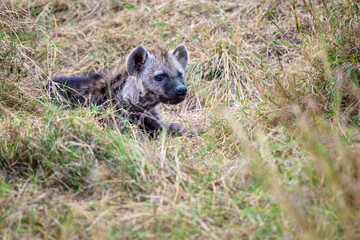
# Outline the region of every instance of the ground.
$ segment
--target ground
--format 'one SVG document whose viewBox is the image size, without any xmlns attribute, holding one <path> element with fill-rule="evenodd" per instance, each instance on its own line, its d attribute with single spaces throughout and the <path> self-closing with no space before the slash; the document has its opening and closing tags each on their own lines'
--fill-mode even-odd
<svg viewBox="0 0 360 240">
<path fill-rule="evenodd" d="M 0 4 L 0 235 L 5 239 L 360 239 L 360 192 L 359 175 L 360 171 L 359 92 L 360 68 L 360 7 L 357 1 L 329 1 L 243 0 L 211 1 L 189 0 L 175 1 L 143 0 L 125 2 L 121 0 L 96 1 L 92 0 L 24 1 L 4 0 Z M 190 52 L 190 63 L 186 70 L 186 84 L 189 89 L 189 97 L 177 106 L 162 106 L 161 111 L 167 121 L 180 123 L 201 134 L 193 138 L 161 136 L 155 140 L 142 136 L 135 126 L 128 124 L 129 131 L 123 133 L 101 123 L 100 118 L 114 114 L 111 109 L 103 113 L 97 105 L 86 108 L 67 108 L 51 101 L 43 88 L 51 79 L 60 76 L 86 75 L 120 64 L 135 46 L 156 44 L 172 49 L 183 42 Z"/>
</svg>

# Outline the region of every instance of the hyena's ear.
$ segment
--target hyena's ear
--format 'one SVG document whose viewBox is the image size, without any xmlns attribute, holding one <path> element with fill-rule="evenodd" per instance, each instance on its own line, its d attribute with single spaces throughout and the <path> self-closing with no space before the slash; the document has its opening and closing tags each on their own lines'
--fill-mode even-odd
<svg viewBox="0 0 360 240">
<path fill-rule="evenodd" d="M 144 69 L 144 66 L 149 57 L 149 55 L 148 53 L 143 46 L 140 45 L 133 50 L 132 51 L 127 58 L 126 65 L 128 73 L 132 76 L 138 76 L 140 72 Z"/>
<path fill-rule="evenodd" d="M 187 49 L 185 45 L 183 44 L 179 44 L 176 49 L 172 52 L 172 56 L 178 61 L 183 68 L 184 69 L 186 68 L 189 58 L 189 54 Z"/>
</svg>

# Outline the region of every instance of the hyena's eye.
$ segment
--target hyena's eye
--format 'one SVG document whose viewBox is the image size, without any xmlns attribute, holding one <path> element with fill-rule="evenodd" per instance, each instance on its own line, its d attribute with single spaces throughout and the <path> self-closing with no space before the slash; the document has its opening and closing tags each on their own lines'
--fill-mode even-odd
<svg viewBox="0 0 360 240">
<path fill-rule="evenodd" d="M 178 74 L 179 78 L 183 78 L 183 73 L 179 72 Z"/>
<path fill-rule="evenodd" d="M 164 79 L 164 75 L 157 75 L 153 78 L 155 78 L 155 80 L 160 81 Z"/>
</svg>

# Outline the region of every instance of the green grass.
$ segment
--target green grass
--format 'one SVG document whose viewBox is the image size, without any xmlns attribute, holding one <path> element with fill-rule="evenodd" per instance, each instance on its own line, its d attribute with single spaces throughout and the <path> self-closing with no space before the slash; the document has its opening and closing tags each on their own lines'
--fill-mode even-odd
<svg viewBox="0 0 360 240">
<path fill-rule="evenodd" d="M 360 5 L 355 1 L 300 1 L 295 4 L 286 0 L 266 1 L 178 1 L 166 4 L 159 0 L 131 2 L 113 0 L 102 3 L 91 1 L 40 1 L 6 1 L 0 4 L 0 236 L 7 239 L 360 239 L 360 192 L 359 185 L 360 164 L 359 105 L 360 55 Z M 84 75 L 119 64 L 134 46 L 156 44 L 172 48 L 181 42 L 187 46 L 191 54 L 186 79 L 190 96 L 179 106 L 164 106 L 161 110 L 167 121 L 180 122 L 191 129 L 204 132 L 195 138 L 160 136 L 157 140 L 147 139 L 134 125 L 126 124 L 128 130 L 123 133 L 102 123 L 101 118 L 113 114 L 110 108 L 103 112 L 96 105 L 89 108 L 69 108 L 52 102 L 42 88 L 54 76 Z"/>
</svg>

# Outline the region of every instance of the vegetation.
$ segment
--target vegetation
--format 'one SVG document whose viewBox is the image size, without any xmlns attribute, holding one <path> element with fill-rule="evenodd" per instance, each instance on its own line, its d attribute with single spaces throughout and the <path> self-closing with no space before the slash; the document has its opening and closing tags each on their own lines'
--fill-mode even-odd
<svg viewBox="0 0 360 240">
<path fill-rule="evenodd" d="M 4 239 L 360 239 L 360 234 L 360 87 L 360 4 L 355 0 L 304 0 L 300 1 L 272 0 L 214 1 L 186 0 L 180 1 L 140 0 L 129 2 L 118 0 L 97 1 L 93 0 L 58 0 L 54 1 L 6 0 L 0 4 L 0 234 Z M 156 44 L 173 48 L 179 43 L 184 43 L 191 53 L 191 61 L 186 73 L 190 95 L 185 102 L 177 106 L 164 106 L 162 110 L 168 121 L 180 122 L 191 129 L 205 132 L 194 138 L 161 136 L 156 140 L 147 139 L 133 125 L 125 134 L 101 124 L 102 115 L 113 115 L 111 108 L 105 114 L 96 107 L 70 109 L 50 101 L 42 87 L 52 78 L 62 75 L 84 75 L 119 64 L 134 46 Z"/>
</svg>

